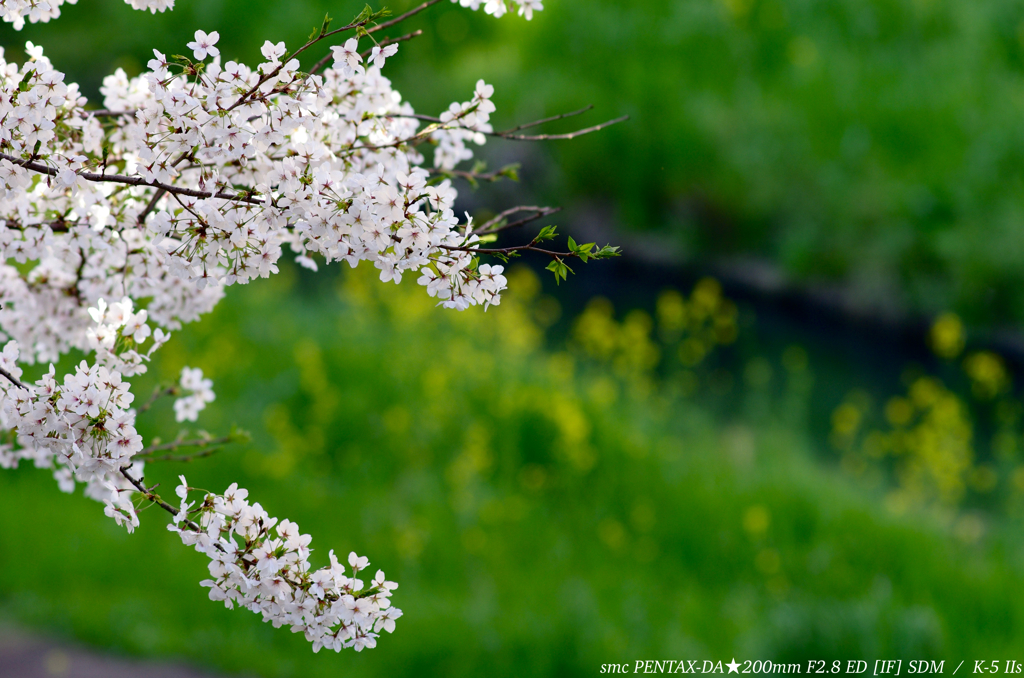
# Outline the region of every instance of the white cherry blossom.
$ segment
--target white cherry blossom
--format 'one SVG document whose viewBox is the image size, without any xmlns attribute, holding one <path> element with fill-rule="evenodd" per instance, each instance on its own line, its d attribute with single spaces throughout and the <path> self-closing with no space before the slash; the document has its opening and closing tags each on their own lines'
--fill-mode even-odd
<svg viewBox="0 0 1024 678">
<path fill-rule="evenodd" d="M 407 273 L 446 309 L 498 305 L 507 283 L 502 265 L 479 264 L 480 233 L 453 213 L 458 191 L 442 174 L 473 158 L 472 148 L 492 133 L 493 87 L 479 80 L 469 101 L 454 103 L 437 118 L 418 116 L 380 71 L 400 47 L 375 42 L 365 63 L 356 36 L 330 48 L 330 66 L 314 74 L 300 70 L 301 63 L 283 42 L 264 41 L 261 64 L 220 60 L 219 33 L 197 30 L 187 46 L 202 66 L 177 63 L 155 49 L 144 73 L 131 79 L 120 69 L 103 80 L 98 112 L 33 43 L 26 44 L 26 63 L 0 62 L 0 469 L 27 463 L 51 472 L 61 492 L 83 485 L 85 494 L 104 505 L 104 513 L 130 532 L 140 525 L 137 508 L 150 501 L 175 514 L 170 529 L 210 559 L 210 598 L 261 613 L 266 621 L 304 633 L 315 649 L 374 648 L 381 631 L 393 632 L 402 612 L 390 605 L 394 584 L 380 570 L 369 584 L 357 578 L 370 562 L 352 552 L 348 558 L 349 574 L 331 551 L 328 566 L 314 571 L 309 564 L 311 538 L 290 521 L 273 519 L 236 484 L 193 503 L 184 477 L 177 489 L 178 508 L 165 503 L 144 482 L 145 465 L 164 444 L 148 448 L 134 425 L 151 401 L 136 409 L 128 379 L 146 372 L 152 354 L 169 340 L 171 332 L 211 311 L 229 287 L 278 273 L 280 259 L 289 249 L 300 264 L 316 271 L 318 263 L 371 261 L 382 281 L 399 283 Z M 173 392 L 175 420 L 193 422 L 216 395 L 199 368 L 184 367 Z M 0 16 L 15 27 L 56 18 L 64 0 L 0 0 Z M 503 0 L 458 0 L 461 5 L 500 16 L 510 8 Z M 174 0 L 126 0 L 133 8 L 160 12 L 173 8 Z M 59 374 L 53 364 L 72 350 L 86 355 L 70 372 Z M 39 380 L 23 383 L 24 365 L 50 364 Z M 517 0 L 520 13 L 530 19 L 540 1 Z M 425 141 L 435 148 L 430 160 L 419 150 Z"/>
</svg>

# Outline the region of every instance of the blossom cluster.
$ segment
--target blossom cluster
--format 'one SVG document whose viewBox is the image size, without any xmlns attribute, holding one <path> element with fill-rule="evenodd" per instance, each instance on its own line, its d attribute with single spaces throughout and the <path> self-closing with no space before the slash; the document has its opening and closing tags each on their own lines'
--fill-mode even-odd
<svg viewBox="0 0 1024 678">
<path fill-rule="evenodd" d="M 32 23 L 47 22 L 60 16 L 60 6 L 64 4 L 76 4 L 78 0 L 0 0 L 0 17 L 6 22 L 12 23 L 16 30 L 20 30 L 24 27 L 26 19 Z M 508 5 L 517 6 L 519 15 L 524 16 L 527 20 L 532 19 L 533 12 L 543 10 L 542 0 L 476 0 L 451 0 L 463 6 L 476 10 L 483 6 L 486 13 L 499 17 L 503 16 L 509 9 Z M 124 0 L 133 8 L 139 10 L 148 10 L 152 13 L 173 9 L 175 0 Z"/>
<path fill-rule="evenodd" d="M 212 388 L 212 380 L 203 378 L 203 371 L 198 368 L 191 368 L 187 366 L 183 368 L 179 383 L 179 389 L 187 394 L 175 400 L 174 405 L 175 417 L 177 422 L 190 421 L 196 421 L 200 412 L 211 402 L 216 398 Z"/>
<path fill-rule="evenodd" d="M 135 429 L 135 412 L 129 407 L 135 398 L 120 373 L 99 362 L 91 365 L 82 360 L 73 373 L 64 375 L 63 384 L 58 384 L 53 366 L 34 385 L 17 385 L 0 379 L 0 427 L 10 428 L 19 445 L 8 442 L 0 447 L 0 467 L 13 468 L 23 459 L 32 461 L 37 467 L 52 469 L 61 491 L 72 492 L 77 482 L 86 483 L 86 495 L 104 503 L 106 514 L 131 532 L 139 523 L 132 500 L 133 488 L 121 472 L 124 468 L 141 475 L 143 465 L 132 458 L 143 449 L 142 438 Z M 19 381 L 23 372 L 18 366 L 19 351 L 16 342 L 6 343 L 0 358 L 0 367 Z"/>
<path fill-rule="evenodd" d="M 393 632 L 402 611 L 391 606 L 390 596 L 398 584 L 386 580 L 384 572 L 379 570 L 371 581 L 365 582 L 357 576 L 370 565 L 368 559 L 351 553 L 348 558 L 350 576 L 331 550 L 329 554 L 330 565 L 313 571 L 309 561 L 311 536 L 302 534 L 295 523 L 271 517 L 258 503 L 247 502 L 248 491 L 233 484 L 221 495 L 206 493 L 201 502 L 187 502 L 191 489 L 181 475 L 176 492 L 181 502 L 173 524 L 167 528 L 179 534 L 183 542 L 209 558 L 210 579 L 201 582 L 202 586 L 210 588 L 209 599 L 223 602 L 227 608 L 243 607 L 261 615 L 276 628 L 287 624 L 293 632 L 301 632 L 313 645 L 314 653 L 325 647 L 333 650 L 374 648 L 380 631 Z"/>
<path fill-rule="evenodd" d="M 399 46 L 373 40 L 366 21 L 313 67 L 301 71 L 298 55 L 333 32 L 326 32 L 291 53 L 283 42 L 264 42 L 261 62 L 253 66 L 220 58 L 218 32 L 196 31 L 187 56 L 169 58 L 156 49 L 146 72 L 130 79 L 121 69 L 103 80 L 101 109 L 94 108 L 36 46 L 28 42 L 24 64 L 9 63 L 0 47 L 0 367 L 0 467 L 13 468 L 23 460 L 52 471 L 60 489 L 71 492 L 81 482 L 87 495 L 105 504 L 105 514 L 131 531 L 139 524 L 134 500 L 160 502 L 143 484 L 144 463 L 159 446 L 146 450 L 135 426 L 136 411 L 127 379 L 145 372 L 152 353 L 170 339 L 170 332 L 212 310 L 228 286 L 277 273 L 280 258 L 289 248 L 301 265 L 316 269 L 321 262 L 373 263 L 384 283 L 410 275 L 447 309 L 497 305 L 507 284 L 502 267 L 477 263 L 481 241 L 469 216 L 460 221 L 453 208 L 458 193 L 447 176 L 492 134 L 493 88 L 480 80 L 468 100 L 454 103 L 437 118 L 417 115 L 381 72 Z M 381 629 L 391 631 L 400 612 L 388 606 L 392 585 L 380 573 L 367 588 L 356 577 L 366 559 L 350 558 L 351 578 L 332 556 L 330 567 L 309 573 L 307 540 L 290 522 L 276 522 L 234 488 L 222 498 L 209 494 L 187 520 L 179 513 L 176 530 L 214 560 L 212 588 L 223 599 L 263 613 L 266 619 L 304 631 L 317 647 L 372 647 Z M 176 420 L 193 422 L 215 395 L 201 370 L 185 367 L 177 387 Z M 0 0 L 0 16 L 16 26 L 57 17 L 63 0 Z M 70 373 L 58 375 L 52 363 L 73 349 L 89 355 Z M 504 0 L 458 0 L 462 5 L 500 16 L 510 9 Z M 50 363 L 49 371 L 34 382 L 22 383 L 23 366 Z M 174 0 L 126 0 L 134 9 L 172 9 Z M 527 19 L 542 6 L 538 0 L 513 0 Z"/>
<path fill-rule="evenodd" d="M 509 9 L 508 5 L 518 6 L 518 14 L 525 17 L 528 21 L 532 19 L 534 11 L 539 11 L 543 9 L 542 0 L 452 0 L 452 2 L 458 2 L 461 6 L 476 10 L 483 6 L 486 13 L 499 17 L 503 16 Z"/>
</svg>

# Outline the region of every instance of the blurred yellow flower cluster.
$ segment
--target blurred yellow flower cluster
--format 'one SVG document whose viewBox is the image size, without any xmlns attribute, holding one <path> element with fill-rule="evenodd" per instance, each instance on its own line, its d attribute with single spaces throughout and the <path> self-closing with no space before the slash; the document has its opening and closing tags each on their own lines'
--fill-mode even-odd
<svg viewBox="0 0 1024 678">
<path fill-rule="evenodd" d="M 969 491 L 984 496 L 999 488 L 1002 476 L 1008 480 L 1002 484 L 1018 494 L 1024 492 L 1024 467 L 1018 461 L 1022 404 L 1011 396 L 1012 380 L 1003 358 L 990 350 L 969 352 L 959 364 L 973 400 L 960 397 L 935 376 L 917 376 L 911 379 L 906 394 L 888 399 L 882 411 L 884 423 L 872 423 L 871 400 L 864 392 L 852 391 L 832 413 L 830 443 L 843 454 L 843 468 L 856 475 L 870 475 L 880 470 L 871 461 L 891 463 L 897 487 L 890 495 L 889 506 L 900 509 L 914 505 L 935 504 L 952 507 L 960 504 Z M 966 332 L 962 320 L 952 312 L 938 316 L 929 333 L 929 345 L 937 356 L 953 362 L 966 351 Z M 976 432 L 992 433 L 977 441 Z"/>
<path fill-rule="evenodd" d="M 963 351 L 966 339 L 964 326 L 961 320 L 955 313 L 944 313 L 938 317 L 931 329 L 929 338 L 932 349 L 939 356 L 946 359 L 953 359 Z"/>
<path fill-rule="evenodd" d="M 980 351 L 970 355 L 963 361 L 963 369 L 971 381 L 972 392 L 976 398 L 990 400 L 1008 391 L 1011 386 L 1011 380 L 1002 358 L 998 355 L 989 351 Z"/>
<path fill-rule="evenodd" d="M 649 387 L 655 368 L 676 362 L 684 368 L 679 380 L 685 393 L 696 391 L 697 380 L 690 370 L 703 362 L 715 347 L 732 343 L 737 338 L 737 308 L 733 302 L 723 297 L 720 284 L 712 278 L 704 278 L 698 282 L 688 298 L 676 290 L 666 290 L 658 297 L 654 317 L 642 310 L 632 310 L 620 321 L 616 320 L 612 302 L 600 297 L 594 298 L 575 322 L 572 333 L 572 343 L 576 350 L 588 358 L 611 366 L 615 374 L 636 386 Z"/>
<path fill-rule="evenodd" d="M 973 428 L 967 405 L 935 378 L 924 376 L 913 381 L 906 395 L 890 398 L 884 409 L 886 428 L 872 428 L 864 426 L 868 413 L 867 400 L 854 394 L 836 409 L 832 418 L 832 443 L 844 452 L 843 467 L 855 473 L 863 472 L 867 459 L 891 458 L 895 463 L 895 475 L 901 493 L 916 503 L 927 503 L 934 500 L 947 505 L 956 504 L 962 499 L 969 476 L 974 470 Z"/>
</svg>

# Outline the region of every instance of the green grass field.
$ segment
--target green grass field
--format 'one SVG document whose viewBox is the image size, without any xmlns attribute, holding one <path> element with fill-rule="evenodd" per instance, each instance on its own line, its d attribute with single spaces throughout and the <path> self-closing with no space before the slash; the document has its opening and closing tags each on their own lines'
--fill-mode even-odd
<svg viewBox="0 0 1024 678">
<path fill-rule="evenodd" d="M 780 661 L 892 657 L 948 659 L 1011 655 L 1023 639 L 1021 536 L 995 518 L 983 539 L 967 542 L 924 512 L 896 515 L 883 508 L 882 498 L 814 459 L 813 444 L 780 407 L 755 418 L 724 421 L 702 404 L 703 396 L 672 396 L 670 384 L 648 389 L 545 342 L 534 315 L 544 303 L 527 273 L 501 308 L 458 314 L 436 309 L 414 285 L 384 287 L 362 272 L 308 279 L 287 266 L 281 276 L 234 290 L 208 320 L 178 334 L 137 389 L 144 394 L 157 378 L 173 378 L 186 359 L 214 378 L 217 398 L 198 423 L 215 434 L 235 423 L 253 432 L 253 441 L 191 464 L 152 464 L 148 476 L 170 494 L 178 473 L 187 473 L 190 485 L 219 490 L 235 479 L 274 515 L 291 518 L 313 536 L 314 560 L 331 549 L 363 553 L 401 584 L 394 600 L 407 614 L 373 652 L 314 655 L 304 640 L 206 599 L 204 559 L 163 529 L 168 516 L 148 509 L 136 534 L 126 535 L 89 499 L 59 494 L 45 471 L 28 468 L 0 474 L 0 613 L 23 624 L 135 655 L 180 657 L 211 668 L 262 676 L 395 675 L 592 675 L 603 663 L 650 658 L 756 658 Z M 143 432 L 168 438 L 177 432 L 166 403 Z M 799 387 L 780 386 L 799 404 Z"/>
</svg>

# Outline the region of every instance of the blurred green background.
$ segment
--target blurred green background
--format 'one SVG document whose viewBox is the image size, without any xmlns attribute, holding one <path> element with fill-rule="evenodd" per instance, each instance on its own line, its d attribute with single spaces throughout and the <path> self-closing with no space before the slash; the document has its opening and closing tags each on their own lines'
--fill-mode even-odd
<svg viewBox="0 0 1024 678">
<path fill-rule="evenodd" d="M 392 33 L 426 30 L 388 63 L 388 76 L 421 113 L 467 98 L 478 77 L 496 85 L 497 128 L 595 103 L 580 127 L 629 113 L 631 121 L 579 140 L 538 145 L 488 144 L 482 154 L 494 165 L 522 162 L 522 181 L 464 190 L 464 207 L 480 216 L 521 202 L 568 205 L 557 222 L 573 234 L 599 234 L 628 251 L 622 262 L 590 264 L 558 289 L 524 262 L 500 308 L 456 314 L 435 309 L 416 285 L 381 286 L 371 270 L 306 272 L 287 264 L 276 278 L 233 289 L 210 317 L 178 333 L 134 390 L 142 395 L 192 364 L 214 379 L 217 398 L 198 423 L 216 435 L 241 425 L 254 439 L 198 463 L 153 465 L 148 474 L 168 489 L 185 472 L 191 484 L 218 489 L 236 480 L 273 514 L 292 519 L 313 536 L 316 552 L 357 550 L 401 584 L 394 600 L 407 614 L 373 652 L 312 655 L 305 640 L 206 601 L 203 560 L 162 529 L 165 518 L 148 510 L 136 535 L 124 535 L 89 499 L 58 494 L 46 472 L 25 468 L 0 474 L 0 515 L 12 517 L 0 532 L 0 615 L 46 633 L 141 656 L 177 657 L 218 670 L 256 675 L 592 675 L 605 663 L 650 658 L 845 659 L 1010 657 L 1024 639 L 1024 459 L 1019 367 L 1013 348 L 1024 311 L 1024 194 L 1021 190 L 1024 8 L 1010 1 L 877 0 L 549 0 L 533 22 L 490 18 L 443 2 Z M 222 54 L 254 63 L 265 38 L 297 46 L 328 10 L 339 21 L 357 13 L 359 3 L 180 0 L 174 12 L 151 17 L 114 0 L 81 0 L 53 24 L 0 32 L 9 60 L 31 39 L 95 99 L 101 77 L 117 67 L 137 74 L 153 48 L 179 54 L 195 29 L 220 30 Z M 178 432 L 166 403 L 140 424 L 148 438 Z M 745 283 L 737 271 L 761 271 L 794 294 Z M 823 288 L 857 304 L 856 316 L 813 295 Z M 722 272 L 724 286 L 700 274 Z"/>
</svg>

